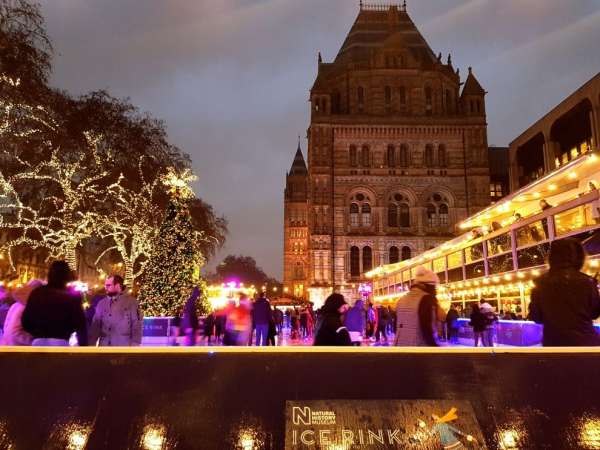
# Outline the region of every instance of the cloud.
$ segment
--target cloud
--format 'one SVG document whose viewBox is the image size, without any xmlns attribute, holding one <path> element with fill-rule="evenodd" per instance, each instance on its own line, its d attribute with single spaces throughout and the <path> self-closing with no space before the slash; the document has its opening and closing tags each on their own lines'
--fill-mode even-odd
<svg viewBox="0 0 600 450">
<path fill-rule="evenodd" d="M 316 54 L 321 51 L 326 61 L 333 60 L 358 12 L 358 0 L 42 0 L 42 8 L 57 52 L 52 83 L 75 94 L 106 87 L 116 96 L 130 97 L 133 103 L 166 122 L 171 140 L 192 156 L 199 179 L 196 191 L 229 219 L 231 232 L 225 252 L 253 255 L 269 274 L 282 276 L 282 208 L 285 173 L 293 160 L 298 134 L 304 135 L 309 122 L 308 93 L 316 74 Z M 408 11 L 435 52 L 452 53 L 463 74 L 471 64 L 481 84 L 488 90 L 487 103 L 490 142 L 501 145 L 506 143 L 598 70 L 598 13 L 600 5 L 596 0 L 502 0 L 408 0 Z"/>
</svg>

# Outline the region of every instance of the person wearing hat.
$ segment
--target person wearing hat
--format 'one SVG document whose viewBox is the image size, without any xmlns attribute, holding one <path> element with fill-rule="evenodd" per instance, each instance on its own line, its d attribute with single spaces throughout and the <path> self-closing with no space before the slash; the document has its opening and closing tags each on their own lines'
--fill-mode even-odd
<svg viewBox="0 0 600 450">
<path fill-rule="evenodd" d="M 398 300 L 396 307 L 397 318 L 395 344 L 397 346 L 438 346 L 437 335 L 437 320 L 443 320 L 443 312 L 438 304 L 436 296 L 436 287 L 439 283 L 439 278 L 435 273 L 424 267 L 420 266 L 416 269 L 414 281 L 409 292 Z"/>
<path fill-rule="evenodd" d="M 542 342 L 544 346 L 600 346 L 600 337 L 594 329 L 593 320 L 600 316 L 600 298 L 596 280 L 581 272 L 585 259 L 585 253 L 579 241 L 570 238 L 552 242 L 549 255 L 549 270 L 537 280 L 536 284 L 531 293 L 531 301 L 529 307 L 529 316 L 531 320 L 543 325 L 543 338 Z"/>
<path fill-rule="evenodd" d="M 314 346 L 351 346 L 351 340 L 348 331 L 342 322 L 342 315 L 348 310 L 349 306 L 342 295 L 338 293 L 333 293 L 326 299 L 325 303 L 321 309 L 321 315 L 314 341 Z"/>
<path fill-rule="evenodd" d="M 27 346 L 31 345 L 33 338 L 31 334 L 24 330 L 22 323 L 22 317 L 24 309 L 30 294 L 35 288 L 43 285 L 42 281 L 38 280 L 31 280 L 26 285 L 19 288 L 12 294 L 16 301 L 9 309 L 4 326 L 4 333 L 0 342 L 3 345 L 18 346 Z"/>
</svg>

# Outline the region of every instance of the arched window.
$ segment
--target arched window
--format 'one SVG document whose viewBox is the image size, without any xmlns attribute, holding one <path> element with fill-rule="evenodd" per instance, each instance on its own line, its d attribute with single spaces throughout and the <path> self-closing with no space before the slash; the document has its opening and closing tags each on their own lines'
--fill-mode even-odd
<svg viewBox="0 0 600 450">
<path fill-rule="evenodd" d="M 439 213 L 439 219 L 440 225 L 444 226 L 448 225 L 449 220 L 448 219 L 448 207 L 447 205 L 443 203 L 444 204 L 440 204 L 438 209 Z"/>
<path fill-rule="evenodd" d="M 358 247 L 354 246 L 350 248 L 350 273 L 352 277 L 356 277 L 360 276 L 360 252 Z"/>
<path fill-rule="evenodd" d="M 362 226 L 370 226 L 371 224 L 371 208 L 369 204 L 365 202 L 362 206 L 361 211 L 362 215 L 361 222 Z"/>
<path fill-rule="evenodd" d="M 400 167 L 405 168 L 409 166 L 410 162 L 410 158 L 408 146 L 406 144 L 402 144 L 400 147 L 400 154 L 399 163 Z"/>
<path fill-rule="evenodd" d="M 427 217 L 427 223 L 429 227 L 435 227 L 437 224 L 437 211 L 435 205 L 431 204 L 428 204 L 427 207 L 426 211 Z"/>
<path fill-rule="evenodd" d="M 476 107 L 477 113 L 480 113 L 481 111 L 481 104 L 480 100 L 477 100 L 476 103 Z"/>
<path fill-rule="evenodd" d="M 295 279 L 303 279 L 304 276 L 302 263 L 298 262 L 295 265 L 294 273 L 295 277 Z"/>
<path fill-rule="evenodd" d="M 372 270 L 372 264 L 373 260 L 372 255 L 372 248 L 367 246 L 363 248 L 363 272 L 367 272 L 371 270 Z"/>
<path fill-rule="evenodd" d="M 388 145 L 387 150 L 387 158 L 388 166 L 391 167 L 395 167 L 396 163 L 395 158 L 395 147 L 392 145 Z"/>
<path fill-rule="evenodd" d="M 398 247 L 394 246 L 391 246 L 389 250 L 389 263 L 392 264 L 398 262 L 399 262 L 399 251 Z"/>
<path fill-rule="evenodd" d="M 332 99 L 331 112 L 333 114 L 337 114 L 341 113 L 341 97 L 340 92 L 336 90 L 337 91 L 333 91 L 331 98 Z"/>
<path fill-rule="evenodd" d="M 399 206 L 400 226 L 401 227 L 410 227 L 410 217 L 409 206 L 405 203 L 404 203 Z"/>
<path fill-rule="evenodd" d="M 363 112 L 364 106 L 364 89 L 362 86 L 357 88 L 357 96 L 358 108 L 359 112 Z"/>
<path fill-rule="evenodd" d="M 399 88 L 399 96 L 400 104 L 405 105 L 406 103 L 406 88 L 403 86 Z"/>
<path fill-rule="evenodd" d="M 425 150 L 424 160 L 426 168 L 427 167 L 433 167 L 434 165 L 434 152 L 433 145 L 429 144 L 427 144 Z"/>
<path fill-rule="evenodd" d="M 356 146 L 352 145 L 349 148 L 349 157 L 350 165 L 351 167 L 355 167 L 358 165 L 357 150 Z"/>
<path fill-rule="evenodd" d="M 447 167 L 448 163 L 447 158 L 446 146 L 444 144 L 440 144 L 438 147 L 438 160 L 439 166 L 443 168 Z"/>
<path fill-rule="evenodd" d="M 388 226 L 391 227 L 397 227 L 398 225 L 398 208 L 396 204 L 395 203 L 391 203 L 388 207 Z"/>
<path fill-rule="evenodd" d="M 359 218 L 359 208 L 358 204 L 354 203 L 353 202 L 350 206 L 350 225 L 353 227 L 357 227 L 360 225 Z"/>
<path fill-rule="evenodd" d="M 453 110 L 452 99 L 450 90 L 446 89 L 445 93 L 446 107 L 446 111 L 449 112 L 453 112 Z"/>
<path fill-rule="evenodd" d="M 403 261 L 411 258 L 411 251 L 410 247 L 406 246 L 403 246 L 402 249 L 401 256 Z"/>
<path fill-rule="evenodd" d="M 325 113 L 327 112 L 327 99 L 325 98 L 323 98 L 322 103 L 322 112 Z"/>
<path fill-rule="evenodd" d="M 384 90 L 385 104 L 386 113 L 387 113 L 391 112 L 392 92 L 392 90 L 390 86 L 386 86 Z"/>
<path fill-rule="evenodd" d="M 364 145 L 362 148 L 361 153 L 361 163 L 363 167 L 370 167 L 370 151 L 368 146 Z"/>
<path fill-rule="evenodd" d="M 431 87 L 427 86 L 425 89 L 425 106 L 426 114 L 431 114 L 432 110 L 432 91 Z"/>
</svg>

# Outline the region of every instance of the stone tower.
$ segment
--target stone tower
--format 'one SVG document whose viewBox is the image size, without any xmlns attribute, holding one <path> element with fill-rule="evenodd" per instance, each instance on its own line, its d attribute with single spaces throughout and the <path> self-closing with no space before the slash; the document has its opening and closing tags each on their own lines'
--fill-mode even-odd
<svg viewBox="0 0 600 450">
<path fill-rule="evenodd" d="M 371 5 L 361 2 L 358 16 L 333 62 L 325 63 L 319 53 L 317 75 L 310 93 L 311 117 L 307 132 L 308 142 L 307 213 L 308 241 L 306 285 L 310 299 L 319 304 L 334 289 L 353 299 L 359 283 L 368 281 L 363 274 L 373 267 L 411 257 L 446 240 L 456 232 L 455 223 L 490 203 L 484 92 L 470 67 L 462 92 L 459 71 L 453 65 L 450 55 L 443 62 L 441 53 L 436 56 L 407 13 L 405 5 Z M 292 270 L 286 255 L 286 273 Z"/>
<path fill-rule="evenodd" d="M 308 170 L 298 141 L 298 147 L 290 170 L 286 175 L 286 184 L 284 198 L 284 289 L 287 289 L 286 296 L 306 297 L 308 265 Z"/>
</svg>

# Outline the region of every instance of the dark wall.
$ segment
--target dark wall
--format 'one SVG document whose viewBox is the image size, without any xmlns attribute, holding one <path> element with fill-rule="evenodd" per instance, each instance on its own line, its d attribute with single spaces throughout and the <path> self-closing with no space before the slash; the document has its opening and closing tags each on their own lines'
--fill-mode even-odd
<svg viewBox="0 0 600 450">
<path fill-rule="evenodd" d="M 422 399 L 470 401 L 489 449 L 498 449 L 503 430 L 516 430 L 519 449 L 554 449 L 595 448 L 589 439 L 600 439 L 600 353 L 519 353 L 463 352 L 411 353 L 369 349 L 349 353 L 331 352 L 249 351 L 234 353 L 219 349 L 215 352 L 199 351 L 192 352 L 172 351 L 141 353 L 0 353 L 0 371 L 4 378 L 0 386 L 0 448 L 33 449 L 76 448 L 101 449 L 155 448 L 176 449 L 238 449 L 242 433 L 252 434 L 257 449 L 282 449 L 284 440 L 286 400 L 354 399 Z"/>
</svg>

